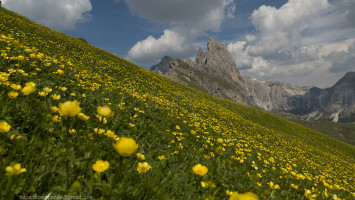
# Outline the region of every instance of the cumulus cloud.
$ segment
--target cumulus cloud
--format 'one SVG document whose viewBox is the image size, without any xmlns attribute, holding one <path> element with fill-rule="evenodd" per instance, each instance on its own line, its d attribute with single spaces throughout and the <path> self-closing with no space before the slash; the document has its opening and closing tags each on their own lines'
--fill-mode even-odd
<svg viewBox="0 0 355 200">
<path fill-rule="evenodd" d="M 194 49 L 189 42 L 189 38 L 185 36 L 170 30 L 165 30 L 163 35 L 157 39 L 151 36 L 144 40 L 140 41 L 131 48 L 128 53 L 129 58 L 138 62 L 147 63 L 157 63 L 162 57 L 162 55 L 168 55 L 174 57 L 186 57 L 190 55 Z"/>
<path fill-rule="evenodd" d="M 326 60 L 331 62 L 331 66 L 329 69 L 330 72 L 334 73 L 347 72 L 355 69 L 355 41 L 351 43 L 346 50 L 338 51 L 334 51 L 325 57 L 325 61 Z"/>
<path fill-rule="evenodd" d="M 349 70 L 348 64 L 354 61 L 351 57 L 352 53 L 343 51 L 345 49 L 352 51 L 351 47 L 348 48 L 350 38 L 354 38 L 355 29 L 352 27 L 354 11 L 351 7 L 355 5 L 352 0 L 340 0 L 335 3 L 331 3 L 327 0 L 290 0 L 279 8 L 264 5 L 255 10 L 250 17 L 250 19 L 256 30 L 255 34 L 245 35 L 245 40 L 232 42 L 227 47 L 235 59 L 238 66 L 245 73 L 262 79 L 275 80 L 283 79 L 287 82 L 297 82 L 302 79 L 302 84 L 314 84 L 314 77 L 310 76 L 316 71 L 322 71 L 323 76 L 328 72 L 332 73 Z M 341 54 L 344 58 L 340 60 Z"/>
<path fill-rule="evenodd" d="M 128 54 L 128 59 L 141 62 L 150 62 L 166 55 L 175 57 L 192 56 L 188 54 L 197 49 L 190 44 L 194 39 L 207 31 L 212 31 L 219 32 L 221 24 L 226 18 L 232 18 L 235 10 L 234 0 L 181 0 L 177 1 L 155 0 L 148 1 L 134 0 L 125 0 L 125 2 L 129 7 L 132 13 L 156 23 L 168 24 L 169 28 L 165 30 L 162 36 L 157 39 L 151 36 L 149 36 L 144 40 L 137 42 L 131 49 Z M 169 39 L 171 36 L 175 39 L 179 38 L 179 41 Z M 182 53 L 182 50 L 184 50 L 189 53 Z M 152 47 L 159 48 L 156 50 L 152 49 Z"/>
<path fill-rule="evenodd" d="M 90 0 L 26 0 L 3 0 L 3 6 L 20 14 L 26 16 L 35 21 L 46 26 L 59 30 L 67 30 L 74 29 L 76 24 L 79 22 L 86 20 L 89 16 L 88 12 L 91 11 L 92 7 Z"/>
</svg>

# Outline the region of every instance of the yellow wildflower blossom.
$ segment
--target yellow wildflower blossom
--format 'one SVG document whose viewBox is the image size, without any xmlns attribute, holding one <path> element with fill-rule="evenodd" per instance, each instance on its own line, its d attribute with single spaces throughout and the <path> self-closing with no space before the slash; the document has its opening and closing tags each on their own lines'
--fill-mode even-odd
<svg viewBox="0 0 355 200">
<path fill-rule="evenodd" d="M 81 109 L 77 100 L 73 100 L 75 101 L 68 101 L 59 104 L 59 113 L 63 116 L 75 116 L 80 113 Z"/>
<path fill-rule="evenodd" d="M 28 95 L 32 93 L 33 93 L 36 89 L 37 88 L 31 85 L 28 85 L 26 86 L 21 90 L 23 94 L 27 96 Z"/>
<path fill-rule="evenodd" d="M 206 166 L 199 164 L 196 165 L 192 168 L 195 174 L 200 175 L 198 176 L 203 176 L 208 172 L 208 168 Z"/>
<path fill-rule="evenodd" d="M 46 87 L 42 89 L 44 90 L 43 91 L 47 93 L 49 93 L 53 90 L 50 88 Z"/>
<path fill-rule="evenodd" d="M 136 155 L 139 160 L 145 160 L 145 156 L 143 154 L 139 153 L 136 154 Z"/>
<path fill-rule="evenodd" d="M 14 91 L 8 93 L 8 97 L 11 99 L 16 99 L 18 97 L 19 93 L 17 92 L 12 92 Z"/>
<path fill-rule="evenodd" d="M 108 161 L 98 160 L 92 165 L 92 169 L 95 171 L 100 173 L 108 169 L 109 167 L 109 163 Z"/>
<path fill-rule="evenodd" d="M 3 121 L 1 122 L 0 123 L 0 133 L 5 133 L 10 131 L 11 127 L 7 122 Z"/>
<path fill-rule="evenodd" d="M 61 96 L 57 94 L 54 94 L 51 96 L 53 100 L 58 100 L 62 97 Z"/>
<path fill-rule="evenodd" d="M 18 175 L 27 171 L 27 169 L 25 168 L 21 168 L 21 164 L 18 163 L 13 166 L 7 166 L 5 169 L 7 173 L 5 174 L 8 176 Z"/>
<path fill-rule="evenodd" d="M 230 200 L 258 200 L 258 199 L 257 195 L 251 192 L 242 193 L 234 192 L 233 192 L 229 199 Z"/>
<path fill-rule="evenodd" d="M 11 84 L 10 87 L 14 90 L 20 90 L 22 88 L 21 85 L 13 84 Z"/>
<path fill-rule="evenodd" d="M 85 121 L 89 119 L 90 117 L 86 115 L 83 113 L 79 113 L 78 116 L 80 119 L 85 120 Z"/>
<path fill-rule="evenodd" d="M 114 114 L 114 112 L 109 108 L 111 107 L 105 106 L 101 107 L 100 105 L 97 109 L 97 113 L 102 116 L 108 118 L 112 117 Z"/>
<path fill-rule="evenodd" d="M 120 138 L 117 143 L 113 144 L 113 146 L 118 153 L 122 156 L 127 157 L 131 156 L 138 148 L 138 145 L 133 138 L 121 137 Z"/>
<path fill-rule="evenodd" d="M 146 162 L 143 163 L 139 162 L 138 165 L 137 170 L 139 174 L 144 173 L 145 173 L 151 169 L 151 166 Z"/>
</svg>

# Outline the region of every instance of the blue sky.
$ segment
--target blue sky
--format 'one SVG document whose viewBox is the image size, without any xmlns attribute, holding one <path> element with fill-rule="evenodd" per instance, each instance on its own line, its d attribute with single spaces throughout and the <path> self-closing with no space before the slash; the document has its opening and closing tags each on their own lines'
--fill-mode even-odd
<svg viewBox="0 0 355 200">
<path fill-rule="evenodd" d="M 234 58 L 242 75 L 250 75 L 262 80 L 275 80 L 298 85 L 315 85 L 320 87 L 331 86 L 348 71 L 355 70 L 355 0 L 339 0 L 335 1 L 323 0 L 143 0 L 63 0 L 59 1 L 45 0 L 3 0 L 4 7 L 19 13 L 39 23 L 65 33 L 71 36 L 83 38 L 93 45 L 109 51 L 140 65 L 147 68 L 159 62 L 160 58 L 166 55 L 183 59 L 196 57 L 199 46 L 206 50 L 207 37 L 212 37 L 226 44 L 227 48 Z"/>
</svg>

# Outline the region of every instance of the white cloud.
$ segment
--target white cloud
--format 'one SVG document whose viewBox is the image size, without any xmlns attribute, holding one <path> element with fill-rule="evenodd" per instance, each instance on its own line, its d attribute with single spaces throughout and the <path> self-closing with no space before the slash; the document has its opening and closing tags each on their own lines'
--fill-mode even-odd
<svg viewBox="0 0 355 200">
<path fill-rule="evenodd" d="M 6 8 L 16 12 L 29 18 L 43 25 L 59 30 L 65 30 L 74 29 L 76 24 L 77 23 L 85 20 L 89 17 L 88 12 L 91 11 L 92 7 L 90 0 L 3 0 L 3 6 Z"/>
<path fill-rule="evenodd" d="M 355 69 L 355 41 L 354 41 L 348 45 L 346 49 L 338 51 L 334 51 L 325 56 L 325 60 L 329 61 L 331 62 L 331 66 L 329 69 L 330 72 L 335 73 L 341 72 L 341 73 L 353 70 Z"/>
<path fill-rule="evenodd" d="M 151 36 L 148 37 L 144 40 L 137 42 L 131 49 L 128 54 L 128 58 L 136 62 L 146 63 L 154 61 L 166 55 L 170 56 L 183 58 L 191 55 L 191 51 L 195 53 L 196 48 L 191 43 L 196 37 L 206 33 L 206 31 L 212 31 L 216 32 L 220 31 L 220 25 L 225 19 L 233 17 L 235 9 L 234 0 L 173 0 L 175 1 L 159 0 L 144 1 L 138 0 L 125 0 L 132 13 L 156 23 L 168 24 L 169 28 L 165 30 L 163 35 L 160 38 L 156 39 Z M 168 39 L 171 37 L 175 38 L 176 40 Z M 159 48 L 161 49 L 154 50 L 153 48 Z M 188 53 L 183 53 L 183 50 Z"/>
<path fill-rule="evenodd" d="M 171 30 L 165 30 L 163 35 L 157 39 L 151 36 L 144 40 L 140 41 L 131 48 L 128 53 L 128 59 L 133 60 L 144 63 L 155 63 L 159 62 L 163 55 L 167 55 L 173 57 L 188 57 L 192 52 L 190 51 L 195 49 L 191 46 L 189 38 L 183 36 Z"/>
<path fill-rule="evenodd" d="M 349 19 L 353 19 L 354 12 L 353 8 L 355 4 L 352 0 L 340 0 L 335 3 L 331 3 L 326 0 L 290 0 L 278 9 L 274 7 L 266 6 L 261 6 L 253 12 L 250 18 L 256 30 L 255 34 L 246 35 L 244 41 L 237 41 L 230 43 L 227 47 L 235 59 L 237 66 L 241 69 L 243 73 L 263 79 L 272 80 L 284 80 L 285 82 L 304 85 L 319 84 L 325 84 L 322 82 L 315 82 L 317 74 L 321 74 L 326 77 L 330 77 L 328 84 L 333 84 L 329 81 L 336 77 L 329 73 L 338 73 L 344 75 L 340 72 L 351 69 L 344 66 L 355 60 L 350 59 L 350 53 L 346 53 L 331 54 L 348 48 L 352 37 L 355 39 L 355 29 L 349 21 Z M 342 67 L 343 70 L 337 70 L 335 64 Z M 340 54 L 344 57 L 341 62 L 334 61 L 341 58 Z"/>
</svg>

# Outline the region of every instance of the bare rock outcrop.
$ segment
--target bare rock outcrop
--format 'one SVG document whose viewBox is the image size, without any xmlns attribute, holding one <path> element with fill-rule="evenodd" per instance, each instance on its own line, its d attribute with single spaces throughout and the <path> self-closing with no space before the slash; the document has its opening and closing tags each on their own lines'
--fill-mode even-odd
<svg viewBox="0 0 355 200">
<path fill-rule="evenodd" d="M 169 59 L 169 70 L 165 73 L 161 73 L 163 70 L 156 70 L 160 68 L 167 69 L 166 59 L 163 58 L 161 63 L 152 67 L 151 70 L 157 73 L 165 76 L 170 79 L 188 86 L 201 90 L 217 97 L 228 99 L 247 105 L 252 105 L 246 91 L 243 87 L 243 80 L 231 55 L 227 50 L 225 45 L 218 43 L 214 38 L 208 38 L 207 49 L 205 53 L 202 48 L 200 48 L 194 63 L 191 59 L 184 61 L 177 59 Z M 157 66 L 165 66 L 163 67 L 155 67 Z"/>
<path fill-rule="evenodd" d="M 175 58 L 171 58 L 167 56 L 163 57 L 160 63 L 151 67 L 151 71 L 164 76 L 175 81 L 218 97 L 235 101 L 247 105 L 256 107 L 266 111 L 277 113 L 289 113 L 300 116 L 302 119 L 311 120 L 331 120 L 335 122 L 355 122 L 355 72 L 349 72 L 333 86 L 329 88 L 323 89 L 315 87 L 301 86 L 295 86 L 275 81 L 262 81 L 251 77 L 241 76 L 232 56 L 231 56 L 224 44 L 218 43 L 214 38 L 209 38 L 207 44 L 207 51 L 205 52 L 200 48 L 194 62 L 190 59 L 185 61 Z"/>
</svg>

